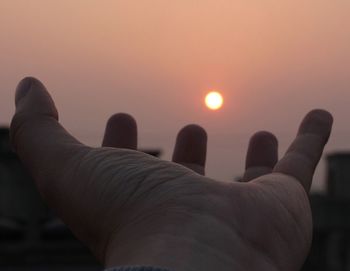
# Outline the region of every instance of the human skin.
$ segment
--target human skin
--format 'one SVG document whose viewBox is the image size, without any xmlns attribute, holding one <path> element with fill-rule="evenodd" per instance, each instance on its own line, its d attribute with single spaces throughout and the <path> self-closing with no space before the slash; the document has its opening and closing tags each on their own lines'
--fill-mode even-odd
<svg viewBox="0 0 350 271">
<path fill-rule="evenodd" d="M 222 271 L 261 270 L 299 270 L 309 251 L 312 233 L 312 221 L 308 197 L 313 174 L 331 132 L 332 118 L 328 111 L 314 110 L 307 114 L 301 123 L 297 136 L 281 160 L 277 159 L 277 139 L 269 132 L 259 132 L 251 138 L 246 159 L 246 170 L 241 182 L 223 182 L 204 176 L 207 135 L 200 126 L 190 125 L 182 129 L 178 135 L 172 162 L 161 160 L 137 151 L 137 125 L 131 116 L 120 114 L 113 116 L 107 124 L 103 148 L 92 148 L 84 145 L 71 136 L 58 122 L 58 114 L 53 101 L 42 83 L 35 78 L 24 78 L 16 88 L 16 112 L 11 125 L 11 135 L 14 148 L 25 165 L 29 169 L 42 196 L 81 241 L 87 245 L 98 259 L 107 267 L 123 265 L 146 265 L 163 267 L 176 271 L 218 270 Z"/>
</svg>

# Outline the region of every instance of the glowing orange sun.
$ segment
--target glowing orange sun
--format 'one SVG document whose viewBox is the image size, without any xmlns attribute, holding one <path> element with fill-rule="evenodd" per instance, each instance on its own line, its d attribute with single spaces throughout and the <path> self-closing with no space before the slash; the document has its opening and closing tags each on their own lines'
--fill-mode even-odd
<svg viewBox="0 0 350 271">
<path fill-rule="evenodd" d="M 207 94 L 205 98 L 205 103 L 208 108 L 212 110 L 217 110 L 221 108 L 223 104 L 223 97 L 220 93 L 216 91 L 212 91 Z"/>
</svg>

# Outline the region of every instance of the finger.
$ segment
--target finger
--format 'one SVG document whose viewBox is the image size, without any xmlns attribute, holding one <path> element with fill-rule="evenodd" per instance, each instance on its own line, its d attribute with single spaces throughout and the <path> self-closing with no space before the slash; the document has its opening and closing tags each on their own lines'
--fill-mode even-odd
<svg viewBox="0 0 350 271">
<path fill-rule="evenodd" d="M 272 134 L 268 132 L 262 131 L 258 132 L 251 137 L 248 148 L 246 159 L 246 169 L 242 181 L 246 182 L 266 174 L 271 173 L 278 160 L 278 142 L 276 137 Z"/>
<path fill-rule="evenodd" d="M 177 136 L 176 143 L 173 155 L 173 161 L 177 163 L 181 164 L 191 169 L 200 174 L 204 175 L 205 171 L 205 167 L 207 146 L 207 135 L 205 130 L 201 127 L 197 125 L 188 125 L 179 132 Z"/>
<path fill-rule="evenodd" d="M 15 150 L 36 181 L 39 189 L 53 185 L 64 172 L 72 157 L 79 155 L 87 148 L 71 136 L 58 122 L 58 114 L 53 101 L 42 83 L 38 80 L 34 78 L 25 78 L 19 84 L 16 91 L 15 104 L 16 102 L 16 111 L 11 124 L 11 140 Z"/>
<path fill-rule="evenodd" d="M 133 117 L 127 114 L 123 113 L 119 113 L 112 116 L 108 121 L 106 126 L 105 133 L 103 141 L 102 146 L 106 147 L 123 148 L 128 149 L 132 149 L 137 150 L 137 127 L 136 122 Z"/>
<path fill-rule="evenodd" d="M 313 110 L 306 115 L 301 124 L 297 136 L 282 159 L 277 164 L 273 171 L 277 173 L 281 173 L 289 175 L 299 180 L 304 187 L 306 191 L 309 191 L 315 169 L 321 157 L 324 147 L 328 140 L 330 135 L 333 121 L 331 114 L 323 110 Z"/>
</svg>

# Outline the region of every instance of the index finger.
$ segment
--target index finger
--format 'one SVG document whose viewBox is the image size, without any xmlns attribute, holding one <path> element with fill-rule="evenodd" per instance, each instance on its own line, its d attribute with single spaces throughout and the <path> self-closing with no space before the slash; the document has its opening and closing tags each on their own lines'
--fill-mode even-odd
<svg viewBox="0 0 350 271">
<path fill-rule="evenodd" d="M 276 165 L 273 172 L 278 173 L 282 173 L 296 178 L 302 184 L 306 191 L 310 189 L 314 172 L 317 165 L 322 155 L 324 147 L 328 140 L 330 135 L 333 121 L 331 114 L 324 110 L 317 109 L 310 112 L 306 115 L 301 124 L 297 135 L 284 156 Z"/>
</svg>

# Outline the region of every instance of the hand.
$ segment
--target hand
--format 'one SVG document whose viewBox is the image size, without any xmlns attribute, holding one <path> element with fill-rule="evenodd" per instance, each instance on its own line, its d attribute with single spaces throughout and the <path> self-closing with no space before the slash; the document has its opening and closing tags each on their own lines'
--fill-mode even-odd
<svg viewBox="0 0 350 271">
<path fill-rule="evenodd" d="M 34 177 L 38 188 L 43 197 L 82 242 L 86 244 L 107 267 L 122 265 L 149 265 L 165 267 L 175 271 L 225 270 L 300 270 L 311 244 L 312 222 L 307 192 L 310 187 L 314 171 L 331 131 L 332 117 L 326 111 L 316 110 L 309 113 L 302 122 L 297 136 L 282 159 L 277 162 L 277 139 L 268 132 L 260 132 L 253 136 L 249 145 L 243 182 L 222 182 L 203 176 L 206 150 L 206 135 L 204 130 L 197 126 L 186 126 L 178 135 L 173 162 L 163 161 L 132 149 L 136 149 L 136 125 L 133 119 L 125 115 L 118 115 L 111 119 L 107 127 L 103 148 L 92 148 L 85 146 L 68 134 L 58 122 L 58 115 L 52 99 L 40 81 L 28 77 L 19 84 L 16 94 L 16 112 L 11 125 L 12 141 L 17 152 Z"/>
</svg>

